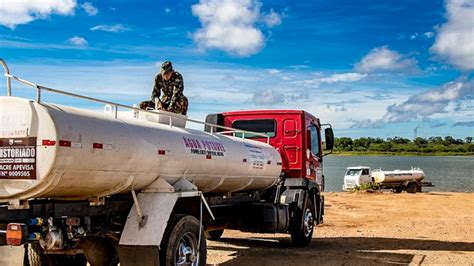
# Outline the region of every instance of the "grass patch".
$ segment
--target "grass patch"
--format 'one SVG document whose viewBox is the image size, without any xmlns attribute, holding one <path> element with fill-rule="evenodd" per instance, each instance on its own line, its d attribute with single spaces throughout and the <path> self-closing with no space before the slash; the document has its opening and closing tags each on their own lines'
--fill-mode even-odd
<svg viewBox="0 0 474 266">
<path fill-rule="evenodd" d="M 371 191 L 380 190 L 380 188 L 379 184 L 373 183 L 374 182 L 369 182 L 369 183 L 358 185 L 360 186 L 356 186 L 350 191 L 354 192 Z"/>
</svg>

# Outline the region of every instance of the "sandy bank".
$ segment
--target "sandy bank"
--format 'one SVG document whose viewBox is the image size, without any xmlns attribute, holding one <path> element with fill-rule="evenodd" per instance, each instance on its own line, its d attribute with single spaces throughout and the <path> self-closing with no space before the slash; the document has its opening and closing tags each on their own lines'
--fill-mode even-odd
<svg viewBox="0 0 474 266">
<path fill-rule="evenodd" d="M 314 265 L 318 264 L 335 265 L 347 264 L 355 265 L 406 264 L 474 264 L 474 193 L 441 193 L 435 192 L 411 194 L 395 194 L 386 192 L 382 193 L 326 193 L 326 208 L 325 224 L 316 229 L 311 246 L 307 248 L 297 248 L 291 247 L 289 236 L 282 234 L 253 234 L 230 230 L 225 232 L 222 241 L 208 241 L 208 263 L 218 263 L 226 265 L 294 265 L 303 264 Z"/>
</svg>

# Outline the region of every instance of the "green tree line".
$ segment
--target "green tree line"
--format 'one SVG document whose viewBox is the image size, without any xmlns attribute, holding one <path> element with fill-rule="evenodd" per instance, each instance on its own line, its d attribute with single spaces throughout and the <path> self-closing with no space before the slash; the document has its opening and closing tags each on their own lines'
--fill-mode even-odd
<svg viewBox="0 0 474 266">
<path fill-rule="evenodd" d="M 384 139 L 380 138 L 365 137 L 354 139 L 346 137 L 335 138 L 335 147 L 334 152 L 337 154 L 407 154 L 430 155 L 474 155 L 474 141 L 473 137 L 467 137 L 464 139 L 457 139 L 450 136 L 443 137 L 435 137 L 425 138 L 417 137 L 416 139 L 412 140 L 406 138 L 398 137 Z"/>
</svg>

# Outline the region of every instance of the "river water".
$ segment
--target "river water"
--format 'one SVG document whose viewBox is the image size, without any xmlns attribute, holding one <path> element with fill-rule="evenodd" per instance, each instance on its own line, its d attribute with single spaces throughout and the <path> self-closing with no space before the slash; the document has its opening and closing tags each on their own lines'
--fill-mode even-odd
<svg viewBox="0 0 474 266">
<path fill-rule="evenodd" d="M 436 186 L 431 188 L 423 188 L 424 191 L 441 191 L 464 192 L 474 192 L 474 156 L 458 156 L 448 157 L 439 156 L 434 157 L 424 156 L 326 156 L 324 160 L 325 191 L 342 191 L 343 179 L 346 168 L 350 166 L 368 166 L 372 169 L 382 168 L 382 170 L 390 170 L 399 169 L 406 170 L 412 167 L 418 167 L 424 170 L 425 174 L 424 182 L 431 182 Z"/>
</svg>

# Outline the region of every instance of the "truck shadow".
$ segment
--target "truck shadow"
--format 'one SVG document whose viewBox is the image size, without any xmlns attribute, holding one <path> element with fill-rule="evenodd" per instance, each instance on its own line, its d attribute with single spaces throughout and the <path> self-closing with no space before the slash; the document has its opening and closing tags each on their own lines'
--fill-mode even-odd
<svg viewBox="0 0 474 266">
<path fill-rule="evenodd" d="M 433 196 L 451 197 L 454 195 L 446 193 L 441 193 L 433 192 L 429 191 L 429 192 L 424 193 L 423 191 L 424 195 Z"/>
<path fill-rule="evenodd" d="M 218 242 L 209 241 L 209 251 L 224 251 L 234 258 L 220 265 L 316 265 L 362 265 L 415 264 L 421 264 L 424 259 L 423 251 L 448 251 L 465 252 L 474 251 L 474 243 L 460 242 L 448 242 L 432 240 L 406 239 L 358 237 L 341 237 L 337 238 L 314 238 L 309 248 L 297 248 L 292 246 L 289 238 L 265 239 L 238 239 L 224 238 Z"/>
</svg>

